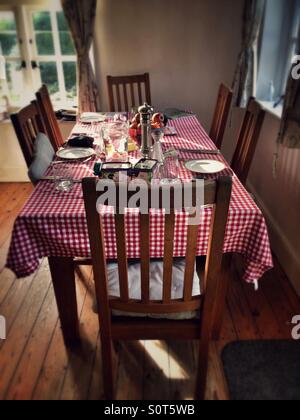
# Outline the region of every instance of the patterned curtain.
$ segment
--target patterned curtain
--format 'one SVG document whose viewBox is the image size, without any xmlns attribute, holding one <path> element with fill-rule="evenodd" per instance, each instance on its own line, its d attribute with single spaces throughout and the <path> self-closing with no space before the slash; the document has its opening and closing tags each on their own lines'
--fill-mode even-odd
<svg viewBox="0 0 300 420">
<path fill-rule="evenodd" d="M 100 99 L 95 77 L 89 56 L 93 38 L 97 0 L 61 0 L 63 10 L 72 34 L 78 58 L 78 74 L 79 96 L 79 112 L 90 111 L 92 112 L 100 110 Z"/>
<path fill-rule="evenodd" d="M 243 20 L 243 32 L 242 49 L 239 56 L 232 86 L 234 94 L 234 99 L 233 103 L 237 106 L 245 107 L 247 104 L 250 97 L 255 96 L 255 86 L 257 71 L 257 46 L 263 17 L 265 8 L 265 0 L 245 0 Z"/>
</svg>

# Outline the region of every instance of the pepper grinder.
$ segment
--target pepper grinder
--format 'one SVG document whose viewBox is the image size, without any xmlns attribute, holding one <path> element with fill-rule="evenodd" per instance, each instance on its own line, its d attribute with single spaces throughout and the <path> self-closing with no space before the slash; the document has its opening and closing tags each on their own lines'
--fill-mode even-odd
<svg viewBox="0 0 300 420">
<path fill-rule="evenodd" d="M 141 152 L 144 158 L 149 158 L 150 156 L 151 145 L 152 141 L 151 132 L 151 118 L 154 111 L 152 107 L 146 103 L 144 103 L 144 105 L 139 108 L 138 111 L 140 113 L 141 127 Z"/>
</svg>

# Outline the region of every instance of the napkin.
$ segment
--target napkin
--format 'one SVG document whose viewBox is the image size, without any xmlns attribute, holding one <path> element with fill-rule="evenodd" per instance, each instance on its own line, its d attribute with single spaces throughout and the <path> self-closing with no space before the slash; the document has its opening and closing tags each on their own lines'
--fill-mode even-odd
<svg viewBox="0 0 300 420">
<path fill-rule="evenodd" d="M 94 139 L 90 137 L 86 136 L 76 136 L 78 137 L 74 137 L 68 141 L 68 146 L 73 147 L 87 148 L 91 148 L 93 147 Z"/>
<path fill-rule="evenodd" d="M 195 115 L 195 114 L 191 112 L 185 111 L 175 108 L 168 108 L 163 111 L 163 112 L 166 116 L 168 119 L 173 120 L 184 117 L 187 117 Z"/>
</svg>

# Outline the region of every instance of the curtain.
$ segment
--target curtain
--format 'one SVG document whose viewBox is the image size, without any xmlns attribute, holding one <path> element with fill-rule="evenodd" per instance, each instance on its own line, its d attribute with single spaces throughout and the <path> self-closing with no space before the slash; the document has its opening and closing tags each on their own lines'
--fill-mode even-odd
<svg viewBox="0 0 300 420">
<path fill-rule="evenodd" d="M 94 73 L 90 60 L 89 55 L 93 39 L 97 0 L 61 0 L 63 10 L 71 31 L 75 46 L 78 58 L 78 76 L 79 98 L 79 112 L 89 111 L 94 112 L 100 110 L 100 99 Z"/>
<path fill-rule="evenodd" d="M 245 0 L 243 20 L 242 51 L 240 52 L 232 86 L 234 94 L 233 104 L 237 106 L 245 107 L 247 104 L 250 97 L 255 96 L 255 86 L 257 75 L 257 46 L 262 22 L 265 9 L 265 0 Z"/>
</svg>

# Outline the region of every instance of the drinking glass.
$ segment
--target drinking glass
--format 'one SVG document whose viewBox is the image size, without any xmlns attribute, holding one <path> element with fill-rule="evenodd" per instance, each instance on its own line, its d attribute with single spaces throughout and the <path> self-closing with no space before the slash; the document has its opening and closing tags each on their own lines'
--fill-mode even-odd
<svg viewBox="0 0 300 420">
<path fill-rule="evenodd" d="M 107 157 L 107 161 L 120 161 L 124 162 L 128 161 L 128 122 L 118 122 L 114 123 L 106 124 L 103 130 L 103 136 L 106 149 Z"/>
<path fill-rule="evenodd" d="M 59 162 L 55 163 L 55 161 L 52 166 L 52 171 L 54 179 L 55 185 L 55 190 L 57 191 L 64 192 L 68 192 L 72 190 L 74 184 L 72 171 L 72 167 L 68 164 L 63 163 Z"/>
<path fill-rule="evenodd" d="M 170 156 L 165 157 L 163 162 L 160 166 L 160 172 L 159 176 L 161 180 L 161 183 L 166 184 L 173 184 L 178 183 L 180 182 L 179 175 L 179 161 L 178 156 L 174 155 Z"/>
</svg>

